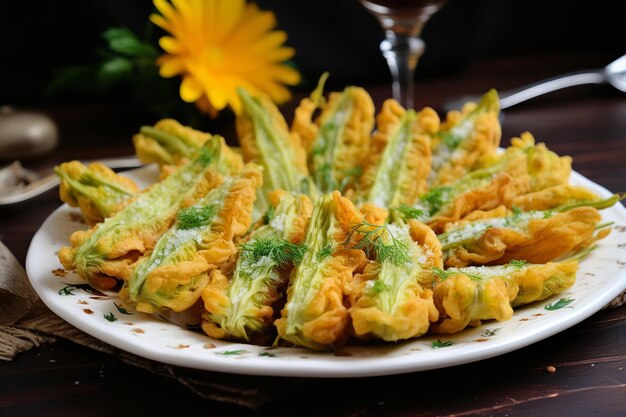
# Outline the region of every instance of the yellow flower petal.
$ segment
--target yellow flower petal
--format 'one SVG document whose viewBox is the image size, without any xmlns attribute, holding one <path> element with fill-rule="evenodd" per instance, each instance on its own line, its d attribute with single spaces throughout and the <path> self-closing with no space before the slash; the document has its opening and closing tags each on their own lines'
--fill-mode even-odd
<svg viewBox="0 0 626 417">
<path fill-rule="evenodd" d="M 184 51 L 179 43 L 174 37 L 164 36 L 159 39 L 159 45 L 167 52 L 171 54 L 178 54 Z"/>
<path fill-rule="evenodd" d="M 183 78 L 180 88 L 180 94 L 182 99 L 186 102 L 194 102 L 202 96 L 203 92 L 202 85 L 193 78 L 188 76 Z"/>
<path fill-rule="evenodd" d="M 225 37 L 229 35 L 232 31 L 237 29 L 236 27 L 245 11 L 245 0 L 231 0 L 227 1 L 213 1 L 213 13 L 217 18 L 214 24 L 213 30 L 215 30 L 217 35 L 217 40 L 221 40 Z"/>
<path fill-rule="evenodd" d="M 259 83 L 258 88 L 260 91 L 264 91 L 269 96 L 271 100 L 277 103 L 283 103 L 287 101 L 291 98 L 291 94 L 288 89 L 280 84 L 270 81 L 264 80 Z"/>
<path fill-rule="evenodd" d="M 171 26 L 168 21 L 161 16 L 160 15 L 152 14 L 149 18 L 151 22 L 165 30 L 169 32 L 171 32 Z"/>
<path fill-rule="evenodd" d="M 159 69 L 159 73 L 162 77 L 169 78 L 178 75 L 184 72 L 185 68 L 184 67 L 183 61 L 177 58 L 171 56 L 165 55 L 156 60 L 160 67 Z"/>
<path fill-rule="evenodd" d="M 271 71 L 271 73 L 274 79 L 286 84 L 291 85 L 295 85 L 299 83 L 301 78 L 299 73 L 294 69 L 290 67 L 283 65 L 273 65 Z"/>
<path fill-rule="evenodd" d="M 273 28 L 276 24 L 276 20 L 274 14 L 270 12 L 260 12 L 256 6 L 251 3 L 247 8 L 236 31 L 225 41 L 224 46 L 227 47 L 233 45 L 240 48 L 245 47 Z"/>
<path fill-rule="evenodd" d="M 229 94 L 228 90 L 225 85 L 224 79 L 220 79 L 220 82 L 218 83 L 214 81 L 210 83 L 210 87 L 206 89 L 206 95 L 210 102 L 217 110 L 221 110 L 225 108 L 229 101 Z"/>
<path fill-rule="evenodd" d="M 254 50 L 258 51 L 272 49 L 278 47 L 284 43 L 287 38 L 287 34 L 283 31 L 274 31 L 270 32 L 256 41 L 253 45 Z"/>
<path fill-rule="evenodd" d="M 291 58 L 295 55 L 295 49 L 290 47 L 282 47 L 269 52 L 265 55 L 268 61 L 278 62 L 282 62 L 287 60 Z"/>
<path fill-rule="evenodd" d="M 170 20 L 177 14 L 174 9 L 167 0 L 154 0 L 153 3 L 157 10 L 162 14 L 165 19 Z"/>
<path fill-rule="evenodd" d="M 242 87 L 257 95 L 263 94 L 278 102 L 289 100 L 290 94 L 285 85 L 295 85 L 301 80 L 297 71 L 282 63 L 295 55 L 294 49 L 284 46 L 287 36 L 286 32 L 272 29 L 276 26 L 275 14 L 268 11 L 262 11 L 253 3 L 249 4 L 244 0 L 153 0 L 159 14 L 150 15 L 150 20 L 171 35 L 160 38 L 159 43 L 166 53 L 156 60 L 162 77 L 181 76 L 180 95 L 185 102 L 195 102 L 202 111 L 212 115 L 228 106 L 236 112 L 242 110 L 236 89 Z"/>
</svg>

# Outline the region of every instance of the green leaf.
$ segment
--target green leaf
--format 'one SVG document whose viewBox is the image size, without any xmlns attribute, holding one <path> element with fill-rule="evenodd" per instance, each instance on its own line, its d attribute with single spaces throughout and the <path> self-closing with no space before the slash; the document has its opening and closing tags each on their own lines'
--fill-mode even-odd
<svg viewBox="0 0 626 417">
<path fill-rule="evenodd" d="M 103 314 L 103 316 L 106 320 L 110 322 L 114 322 L 118 320 L 112 312 L 108 313 L 110 314 Z"/>
<path fill-rule="evenodd" d="M 263 357 L 277 357 L 277 355 L 269 352 L 262 352 L 258 354 L 258 356 Z"/>
<path fill-rule="evenodd" d="M 133 65 L 127 58 L 121 57 L 114 57 L 104 62 L 100 68 L 97 74 L 98 81 L 107 85 L 112 85 L 132 72 Z"/>
<path fill-rule="evenodd" d="M 570 304 L 576 299 L 570 298 L 562 298 L 557 301 L 557 302 L 549 304 L 547 304 L 544 308 L 549 311 L 554 311 L 563 308 L 574 308 L 568 304 Z"/>
<path fill-rule="evenodd" d="M 156 58 L 157 54 L 157 50 L 151 45 L 143 42 L 130 30 L 126 28 L 110 28 L 103 33 L 103 36 L 106 40 L 110 49 L 115 52 L 130 56 L 150 58 Z"/>
<path fill-rule="evenodd" d="M 46 88 L 45 93 L 48 96 L 56 94 L 62 91 L 67 90 L 82 92 L 92 92 L 101 90 L 101 86 L 93 81 L 97 77 L 98 69 L 97 65 L 77 65 L 56 69 L 54 72 L 53 78 Z"/>
</svg>

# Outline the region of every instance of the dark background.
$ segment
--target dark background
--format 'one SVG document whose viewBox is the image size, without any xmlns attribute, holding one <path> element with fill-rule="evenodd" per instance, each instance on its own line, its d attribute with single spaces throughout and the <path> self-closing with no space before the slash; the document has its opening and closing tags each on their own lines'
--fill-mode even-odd
<svg viewBox="0 0 626 417">
<path fill-rule="evenodd" d="M 581 2 L 564 0 L 449 0 L 448 4 L 428 22 L 423 34 L 428 49 L 418 65 L 418 78 L 425 78 L 454 74 L 476 60 L 530 53 L 568 53 L 581 56 L 580 68 L 587 67 L 584 57 L 590 54 L 617 57 L 626 51 L 626 2 L 617 0 L 601 0 Z M 95 49 L 106 46 L 101 35 L 106 28 L 114 26 L 128 27 L 143 37 L 157 39 L 161 32 L 146 21 L 153 8 L 150 1 L 102 0 L 22 0 L 0 2 L 0 48 L 2 59 L 0 67 L 0 104 L 29 105 L 40 102 L 71 100 L 90 95 L 64 92 L 51 96 L 43 94 L 55 70 L 64 66 L 95 62 Z M 280 28 L 286 30 L 289 36 L 288 43 L 296 48 L 295 62 L 304 76 L 303 87 L 308 88 L 324 70 L 331 71 L 331 85 L 380 83 L 387 82 L 389 77 L 386 65 L 377 48 L 384 35 L 375 19 L 354 0 L 320 0 L 312 1 L 258 0 L 261 9 L 273 10 L 277 15 Z M 126 93 L 124 88 L 116 88 L 106 94 L 123 98 Z"/>
</svg>

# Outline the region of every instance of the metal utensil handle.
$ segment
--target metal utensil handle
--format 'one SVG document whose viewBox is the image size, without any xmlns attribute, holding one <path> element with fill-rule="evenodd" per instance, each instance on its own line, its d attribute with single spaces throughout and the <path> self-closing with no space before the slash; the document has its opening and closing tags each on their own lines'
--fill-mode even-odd
<svg viewBox="0 0 626 417">
<path fill-rule="evenodd" d="M 24 187 L 21 191 L 4 196 L 0 196 L 0 206 L 18 203 L 34 197 L 59 185 L 59 180 L 55 173 L 32 182 Z M 119 158 L 102 159 L 91 161 L 86 161 L 83 163 L 97 162 L 101 163 L 112 169 L 131 168 L 136 168 L 143 165 L 136 157 L 123 157 Z"/>
<path fill-rule="evenodd" d="M 560 76 L 544 80 L 513 90 L 509 90 L 501 93 L 500 106 L 502 110 L 512 106 L 541 95 L 569 87 L 587 84 L 601 84 L 606 82 L 605 69 L 600 70 L 590 70 L 570 73 Z"/>
<path fill-rule="evenodd" d="M 83 161 L 83 164 L 87 165 L 94 162 L 100 163 L 112 169 L 137 168 L 145 165 L 136 158 L 137 157 L 132 156 L 128 156 L 129 157 L 107 158 L 87 161 Z"/>
</svg>

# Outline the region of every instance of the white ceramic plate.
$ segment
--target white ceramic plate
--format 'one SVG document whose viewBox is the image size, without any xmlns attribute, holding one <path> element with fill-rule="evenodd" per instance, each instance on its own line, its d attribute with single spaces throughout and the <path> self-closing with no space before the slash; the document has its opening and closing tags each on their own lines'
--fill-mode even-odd
<svg viewBox="0 0 626 417">
<path fill-rule="evenodd" d="M 452 336 L 424 337 L 407 342 L 370 346 L 355 346 L 344 348 L 339 354 L 315 352 L 300 348 L 272 348 L 213 340 L 197 331 L 189 330 L 142 313 L 124 314 L 115 293 L 95 294 L 73 273 L 64 274 L 56 255 L 59 248 L 68 244 L 68 237 L 73 231 L 86 228 L 78 220 L 78 212 L 64 204 L 50 215 L 33 238 L 26 260 L 26 270 L 33 286 L 46 305 L 59 316 L 83 331 L 120 349 L 160 362 L 199 369 L 232 373 L 279 376 L 324 377 L 357 377 L 404 373 L 446 367 L 480 360 L 513 351 L 558 333 L 580 322 L 599 310 L 626 288 L 626 211 L 620 203 L 612 208 L 603 211 L 603 220 L 615 222 L 612 232 L 589 257 L 582 261 L 575 285 L 562 294 L 517 310 L 511 320 L 504 322 L 490 321 Z M 156 178 L 156 169 L 152 166 L 126 173 L 142 186 L 146 186 Z M 603 197 L 612 195 L 606 190 L 574 172 L 572 183 L 587 186 Z"/>
</svg>

